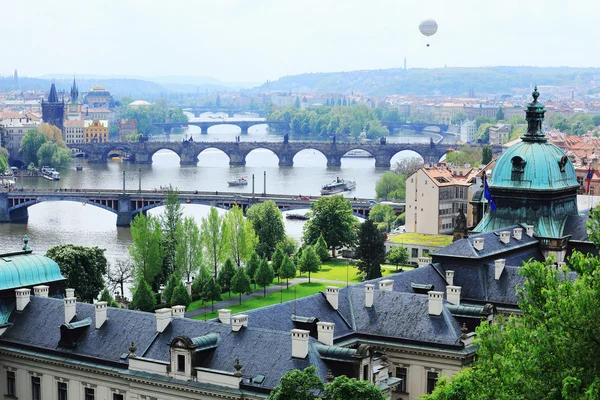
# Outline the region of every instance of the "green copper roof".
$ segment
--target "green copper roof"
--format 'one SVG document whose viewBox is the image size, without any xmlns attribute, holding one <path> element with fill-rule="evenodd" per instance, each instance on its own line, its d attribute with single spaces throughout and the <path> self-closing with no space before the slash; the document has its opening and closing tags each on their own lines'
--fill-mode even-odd
<svg viewBox="0 0 600 400">
<path fill-rule="evenodd" d="M 0 255 L 0 291 L 5 290 L 37 285 L 64 280 L 59 267 L 56 262 L 49 258 L 40 255 L 27 253 L 19 254 Z"/>
<path fill-rule="evenodd" d="M 191 342 L 198 347 L 194 351 L 202 351 L 211 349 L 216 348 L 220 340 L 220 335 L 217 333 L 210 333 L 203 336 L 192 338 Z"/>
<path fill-rule="evenodd" d="M 319 344 L 315 346 L 321 358 L 328 360 L 344 362 L 352 361 L 357 351 L 356 349 L 347 348 L 336 346 L 328 346 Z"/>
</svg>

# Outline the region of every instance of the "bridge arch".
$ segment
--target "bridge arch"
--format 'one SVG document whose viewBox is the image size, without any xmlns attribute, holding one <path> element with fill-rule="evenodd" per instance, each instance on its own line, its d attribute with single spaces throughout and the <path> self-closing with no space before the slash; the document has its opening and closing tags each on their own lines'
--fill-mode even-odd
<svg viewBox="0 0 600 400">
<path fill-rule="evenodd" d="M 213 207 L 224 210 L 228 210 L 232 208 L 224 204 L 216 202 L 203 201 L 199 200 L 191 199 L 180 198 L 180 203 L 183 205 L 198 205 L 210 207 Z M 140 208 L 131 211 L 133 216 L 137 215 L 141 213 L 146 214 L 150 210 L 160 207 L 164 207 L 166 205 L 160 201 L 156 203 L 150 204 Z"/>
<path fill-rule="evenodd" d="M 369 165 L 373 166 L 375 165 L 376 155 L 372 150 L 366 149 L 358 145 L 348 149 L 345 153 L 341 155 L 341 162 L 351 162 L 353 160 L 355 164 L 358 160 L 361 166 L 365 166 Z"/>
<path fill-rule="evenodd" d="M 203 130 L 205 134 L 211 133 L 211 131 L 213 131 L 215 127 L 227 127 L 230 129 L 226 130 L 230 133 L 243 133 L 244 131 L 243 127 L 238 124 L 234 121 L 230 122 L 227 122 L 210 124 L 210 121 L 207 125 Z M 235 132 L 230 128 L 232 127 L 236 127 Z M 236 130 L 239 129 L 239 132 Z M 224 128 L 223 131 L 225 130 Z"/>
<path fill-rule="evenodd" d="M 114 214 L 118 213 L 117 209 L 118 205 L 117 203 L 111 204 L 107 201 L 106 202 L 98 201 L 94 201 L 94 199 L 85 199 L 74 197 L 47 197 L 43 196 L 35 199 L 20 203 L 8 208 L 8 212 L 12 214 L 20 214 L 26 221 L 28 214 L 27 209 L 34 205 L 46 202 L 72 202 L 91 205 L 108 211 Z"/>
<path fill-rule="evenodd" d="M 263 147 L 256 147 L 244 154 L 245 165 L 249 162 L 251 166 L 255 164 L 255 160 L 256 161 L 260 159 L 260 163 L 254 166 L 270 167 L 279 165 L 280 161 L 280 156 L 275 150 L 268 147 L 267 145 Z"/>
<path fill-rule="evenodd" d="M 175 161 L 181 163 L 181 155 L 177 149 L 172 148 L 168 146 L 162 146 L 153 149 L 149 151 L 148 157 L 153 163 L 155 156 L 162 157 L 168 157 L 172 155 L 169 153 L 174 153 L 177 157 L 177 161 Z"/>
<path fill-rule="evenodd" d="M 317 148 L 312 147 L 308 147 L 297 151 L 290 156 L 293 162 L 293 165 L 301 166 L 305 166 L 314 165 L 314 161 L 323 162 L 327 165 L 329 162 L 328 155 L 323 152 Z"/>
<path fill-rule="evenodd" d="M 229 154 L 226 150 L 222 149 L 217 146 L 209 146 L 211 147 L 206 147 L 200 150 L 195 156 L 196 163 L 200 163 L 200 165 L 205 166 L 220 166 L 223 164 L 229 164 L 231 158 Z"/>
</svg>

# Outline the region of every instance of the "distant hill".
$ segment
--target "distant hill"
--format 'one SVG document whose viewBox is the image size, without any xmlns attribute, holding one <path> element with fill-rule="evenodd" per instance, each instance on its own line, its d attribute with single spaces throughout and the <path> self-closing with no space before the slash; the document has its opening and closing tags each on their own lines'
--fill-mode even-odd
<svg viewBox="0 0 600 400">
<path fill-rule="evenodd" d="M 467 68 L 403 69 L 367 70 L 329 73 L 313 73 L 285 76 L 269 83 L 268 90 L 298 93 L 346 93 L 357 92 L 369 95 L 380 96 L 394 94 L 417 95 L 436 95 L 459 96 L 467 94 L 472 87 L 477 94 L 485 93 L 492 94 L 509 93 L 516 89 L 530 88 L 534 85 L 575 86 L 579 87 L 600 86 L 600 68 L 540 67 L 500 67 Z M 268 85 L 264 84 L 254 89 L 258 91 L 266 91 Z"/>
</svg>

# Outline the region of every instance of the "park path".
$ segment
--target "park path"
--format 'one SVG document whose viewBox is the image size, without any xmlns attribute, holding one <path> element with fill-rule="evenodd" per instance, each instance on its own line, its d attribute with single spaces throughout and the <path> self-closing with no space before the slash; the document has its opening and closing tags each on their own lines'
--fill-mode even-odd
<svg viewBox="0 0 600 400">
<path fill-rule="evenodd" d="M 214 303 L 214 310 L 231 307 L 230 306 L 239 304 L 239 296 L 235 295 L 234 297 Z M 199 308 L 185 313 L 185 318 L 191 318 L 205 313 L 205 307 Z M 265 296 L 263 290 L 259 289 L 249 295 L 242 298 L 242 301 Z M 311 278 L 311 282 L 342 284 L 345 282 L 335 280 L 331 280 L 315 278 Z M 291 287 L 301 283 L 308 282 L 308 278 L 305 277 L 301 278 L 295 278 L 289 281 L 289 286 Z M 280 291 L 280 284 L 275 284 L 266 288 L 267 295 L 268 294 Z M 206 307 L 206 312 L 210 312 L 212 306 L 208 305 Z"/>
</svg>

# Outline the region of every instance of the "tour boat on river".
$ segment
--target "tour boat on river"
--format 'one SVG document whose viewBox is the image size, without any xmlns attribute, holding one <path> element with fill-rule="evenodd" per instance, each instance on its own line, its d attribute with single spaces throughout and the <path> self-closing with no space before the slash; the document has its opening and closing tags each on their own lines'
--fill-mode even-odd
<svg viewBox="0 0 600 400">
<path fill-rule="evenodd" d="M 347 154 L 342 155 L 342 157 L 347 158 L 373 158 L 373 156 L 368 152 L 364 150 L 360 149 L 354 149 L 356 150 L 351 150 L 346 153 Z"/>
<path fill-rule="evenodd" d="M 347 181 L 338 177 L 334 181 L 328 184 L 324 185 L 321 189 L 321 194 L 324 195 L 339 193 L 352 190 L 356 187 L 356 181 Z"/>
<path fill-rule="evenodd" d="M 41 173 L 44 178 L 51 180 L 60 180 L 60 173 L 58 172 L 53 168 L 47 167 L 49 166 L 45 166 L 41 168 Z"/>
<path fill-rule="evenodd" d="M 234 180 L 232 180 L 228 181 L 229 186 L 244 186 L 248 184 L 248 181 L 243 177 L 239 177 Z"/>
</svg>

